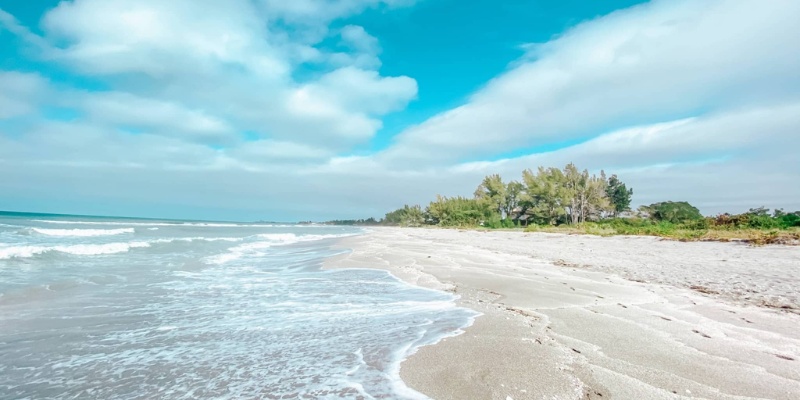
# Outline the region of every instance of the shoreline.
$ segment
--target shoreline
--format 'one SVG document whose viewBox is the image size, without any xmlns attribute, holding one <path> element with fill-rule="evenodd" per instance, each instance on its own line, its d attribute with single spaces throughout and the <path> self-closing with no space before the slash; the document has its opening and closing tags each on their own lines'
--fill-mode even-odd
<svg viewBox="0 0 800 400">
<path fill-rule="evenodd" d="M 492 232 L 398 228 L 372 228 L 364 235 L 340 239 L 336 246 L 352 251 L 326 260 L 322 268 L 368 268 L 385 270 L 407 283 L 458 294 L 457 305 L 482 313 L 463 333 L 421 348 L 401 363 L 400 376 L 409 388 L 436 399 L 529 399 L 549 397 L 569 399 L 686 398 L 695 396 L 720 399 L 750 397 L 788 399 L 800 397 L 800 340 L 797 290 L 800 273 L 794 265 L 800 265 L 800 248 L 771 246 L 767 252 L 749 246 L 726 243 L 661 241 L 657 238 L 605 237 L 513 232 Z"/>
</svg>

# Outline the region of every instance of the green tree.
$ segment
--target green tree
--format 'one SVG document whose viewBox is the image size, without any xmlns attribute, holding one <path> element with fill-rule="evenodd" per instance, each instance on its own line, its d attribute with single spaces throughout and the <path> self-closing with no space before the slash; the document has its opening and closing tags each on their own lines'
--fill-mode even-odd
<svg viewBox="0 0 800 400">
<path fill-rule="evenodd" d="M 630 210 L 630 206 L 633 190 L 627 188 L 625 184 L 618 179 L 617 175 L 611 175 L 606 188 L 606 192 L 608 199 L 611 204 L 614 216 L 618 216 L 622 212 Z"/>
<path fill-rule="evenodd" d="M 427 213 L 431 218 L 432 222 L 441 226 L 477 226 L 482 224 L 487 221 L 499 219 L 499 215 L 495 209 L 488 202 L 477 199 L 471 199 L 460 197 L 454 197 L 450 198 L 441 196 L 437 196 L 436 200 L 430 203 L 427 209 Z"/>
<path fill-rule="evenodd" d="M 382 224 L 388 225 L 411 226 L 421 226 L 425 221 L 424 213 L 419 205 L 410 206 L 405 204 L 404 207 L 393 211 L 386 214 Z"/>
<path fill-rule="evenodd" d="M 524 194 L 525 188 L 523 184 L 519 182 L 515 181 L 510 181 L 506 186 L 505 199 L 505 203 L 504 207 L 505 217 L 508 218 L 516 208 L 520 206 L 521 200 Z"/>
<path fill-rule="evenodd" d="M 563 176 L 563 190 L 564 196 L 567 200 L 565 204 L 570 222 L 574 224 L 585 222 L 592 219 L 599 219 L 605 212 L 610 210 L 610 205 L 606 191 L 607 183 L 605 175 L 602 171 L 600 177 L 589 174 L 588 170 L 579 171 L 577 167 L 572 163 L 564 167 Z"/>
<path fill-rule="evenodd" d="M 476 189 L 474 193 L 475 199 L 486 202 L 501 215 L 506 215 L 506 186 L 503 182 L 501 176 L 498 174 L 494 174 L 485 177 L 481 183 Z"/>
<path fill-rule="evenodd" d="M 529 169 L 523 172 L 523 182 L 525 186 L 525 194 L 521 199 L 527 214 L 533 217 L 533 220 L 537 223 L 553 225 L 557 224 L 560 218 L 566 214 L 565 205 L 568 200 L 568 194 L 565 189 L 565 177 L 561 170 L 557 168 L 549 168 L 539 167 L 536 173 Z"/>
</svg>

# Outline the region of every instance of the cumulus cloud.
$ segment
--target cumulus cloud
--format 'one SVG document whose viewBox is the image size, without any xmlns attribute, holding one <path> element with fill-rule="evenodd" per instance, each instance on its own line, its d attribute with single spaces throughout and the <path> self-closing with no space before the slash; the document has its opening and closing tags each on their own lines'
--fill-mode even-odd
<svg viewBox="0 0 800 400">
<path fill-rule="evenodd" d="M 156 131 L 175 130 L 198 134 L 216 141 L 233 126 L 266 137 L 300 141 L 318 138 L 321 142 L 340 149 L 370 138 L 381 127 L 380 116 L 400 108 L 416 96 L 416 81 L 407 77 L 385 77 L 376 72 L 378 45 L 364 30 L 349 25 L 341 33 L 352 46 L 350 53 L 335 53 L 315 48 L 316 42 L 290 38 L 287 30 L 273 24 L 275 20 L 288 16 L 286 7 L 241 0 L 227 2 L 178 0 L 172 1 L 75 0 L 62 2 L 43 16 L 41 41 L 40 57 L 67 65 L 77 72 L 101 80 L 116 90 L 110 93 L 91 92 L 81 97 L 97 96 L 82 102 L 92 116 L 102 115 L 106 122 L 128 124 L 139 115 L 140 123 L 162 124 Z M 317 10 L 323 21 L 378 3 L 353 1 L 345 3 L 309 2 L 302 10 Z M 297 81 L 291 76 L 307 62 L 321 63 L 330 70 L 319 80 Z M 340 85 L 352 85 L 352 93 L 344 96 L 328 93 L 333 78 L 341 79 Z M 309 91 L 323 93 L 318 97 L 308 96 Z M 345 54 L 344 59 L 334 59 L 336 54 Z M 325 11 L 332 7 L 340 11 Z"/>
<path fill-rule="evenodd" d="M 387 157 L 435 163 L 449 162 L 501 153 L 510 149 L 592 136 L 615 128 L 696 115 L 702 112 L 788 101 L 799 98 L 800 78 L 795 71 L 800 70 L 800 42 L 790 39 L 800 36 L 800 26 L 795 21 L 800 12 L 800 2 L 774 1 L 757 5 L 747 2 L 709 1 L 655 1 L 614 13 L 580 25 L 552 41 L 532 47 L 531 54 L 473 95 L 467 103 L 407 130 L 398 139 L 399 145 L 388 152 Z"/>
<path fill-rule="evenodd" d="M 380 42 L 358 25 L 331 29 L 331 21 L 373 8 L 392 8 L 413 2 L 386 0 L 303 0 L 167 1 L 76 0 L 62 2 L 43 17 L 39 37 L 5 13 L 0 13 L 0 23 L 39 50 L 39 58 L 101 82 L 101 92 L 55 86 L 41 75 L 9 71 L 0 73 L 0 117 L 12 122 L 0 124 L 0 183 L 8 195 L 0 200 L 0 209 L 15 204 L 37 204 L 43 193 L 58 193 L 60 203 L 73 205 L 68 211 L 87 213 L 137 213 L 129 210 L 163 210 L 163 216 L 296 219 L 376 216 L 405 203 L 424 203 L 437 194 L 470 195 L 482 175 L 499 172 L 506 178 L 518 178 L 522 169 L 574 163 L 597 172 L 604 167 L 634 188 L 636 204 L 665 200 L 688 200 L 706 212 L 739 211 L 759 205 L 800 209 L 800 187 L 796 183 L 800 160 L 795 151 L 800 145 L 800 47 L 799 2 L 657 1 L 619 11 L 576 26 L 549 42 L 526 46 L 529 52 L 459 106 L 403 131 L 388 148 L 374 154 L 352 153 L 381 129 L 383 115 L 402 110 L 418 95 L 414 77 L 381 75 Z M 50 120 L 42 108 L 49 103 L 75 111 L 71 120 Z M 341 42 L 335 51 L 319 45 L 324 38 Z M 315 73 L 303 81 L 296 77 L 309 65 Z M 23 124 L 13 121 L 37 115 L 41 119 Z M 104 211 L 104 204 L 119 204 L 116 210 Z M 521 149 L 556 148 L 548 152 Z"/>
</svg>

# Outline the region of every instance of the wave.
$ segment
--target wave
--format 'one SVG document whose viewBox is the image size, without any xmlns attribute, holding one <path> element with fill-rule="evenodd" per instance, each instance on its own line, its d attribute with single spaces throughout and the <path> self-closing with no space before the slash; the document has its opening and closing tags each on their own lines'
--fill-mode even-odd
<svg viewBox="0 0 800 400">
<path fill-rule="evenodd" d="M 247 243 L 229 248 L 228 252 L 212 256 L 206 257 L 204 261 L 211 264 L 224 264 L 241 258 L 250 255 L 262 255 L 261 250 L 276 246 L 288 245 L 297 243 L 354 236 L 357 234 L 339 234 L 317 235 L 298 235 L 291 233 L 283 233 L 279 234 L 259 234 L 253 236 L 265 240 Z"/>
<path fill-rule="evenodd" d="M 214 242 L 218 241 L 233 242 L 243 241 L 244 238 L 221 237 L 217 238 L 195 237 L 188 237 L 184 238 L 167 238 L 144 241 L 121 242 L 102 244 L 83 244 L 67 245 L 45 246 L 38 245 L 4 246 L 0 245 L 0 260 L 16 258 L 29 258 L 38 255 L 53 252 L 85 256 L 115 254 L 127 252 L 134 248 L 143 248 L 150 247 L 157 244 L 167 244 L 177 242 L 186 242 L 190 243 L 195 241 Z"/>
<path fill-rule="evenodd" d="M 150 241 L 150 243 L 162 243 L 185 242 L 192 242 L 196 241 L 215 242 L 219 241 L 232 242 L 240 242 L 245 240 L 245 238 L 235 237 L 187 237 L 183 238 L 176 238 L 158 239 Z"/>
<path fill-rule="evenodd" d="M 31 229 L 37 233 L 49 236 L 60 236 L 83 237 L 106 236 L 112 236 L 136 232 L 134 228 L 106 229 L 55 229 L 33 228 Z"/>
<path fill-rule="evenodd" d="M 150 227 L 163 226 L 174 226 L 178 227 L 182 226 L 203 227 L 254 227 L 258 228 L 279 227 L 292 227 L 295 225 L 283 224 L 248 224 L 226 223 L 214 223 L 192 222 L 129 222 L 107 221 L 79 221 L 57 220 L 32 220 L 36 222 L 52 224 L 73 225 L 92 225 L 115 226 L 146 226 Z"/>
<path fill-rule="evenodd" d="M 29 258 L 33 256 L 50 252 L 56 252 L 77 255 L 100 255 L 121 253 L 126 252 L 133 248 L 139 248 L 150 247 L 150 243 L 146 242 L 122 242 L 118 243 L 96 244 L 61 245 L 59 246 L 37 246 L 33 245 L 23 246 L 15 246 L 0 248 L 0 259 L 25 258 Z"/>
</svg>

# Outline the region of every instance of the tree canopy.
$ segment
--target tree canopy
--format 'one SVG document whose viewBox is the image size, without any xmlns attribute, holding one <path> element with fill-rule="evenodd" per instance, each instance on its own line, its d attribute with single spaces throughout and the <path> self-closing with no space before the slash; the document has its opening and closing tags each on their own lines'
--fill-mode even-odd
<svg viewBox="0 0 800 400">
<path fill-rule="evenodd" d="M 625 184 L 618 179 L 617 175 L 613 175 L 608 179 L 608 183 L 606 189 L 606 194 L 613 208 L 614 216 L 618 216 L 622 212 L 630 210 L 630 205 L 633 193 L 633 189 L 628 189 Z"/>
</svg>

